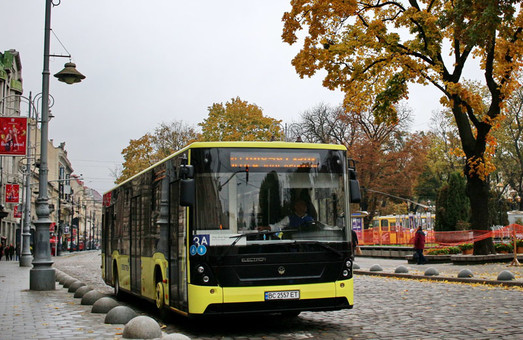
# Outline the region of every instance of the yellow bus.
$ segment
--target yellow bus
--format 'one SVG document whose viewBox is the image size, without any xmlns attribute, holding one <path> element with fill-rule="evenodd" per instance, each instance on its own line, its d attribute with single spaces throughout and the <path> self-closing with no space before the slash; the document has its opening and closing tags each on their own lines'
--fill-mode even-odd
<svg viewBox="0 0 523 340">
<path fill-rule="evenodd" d="M 377 243 L 382 244 L 402 244 L 410 241 L 411 236 L 410 234 L 416 230 L 418 226 L 422 225 L 424 229 L 432 230 L 435 222 L 435 216 L 429 213 L 422 214 L 391 215 L 377 216 L 373 217 L 373 232 L 378 235 L 374 238 L 378 239 Z"/>
<path fill-rule="evenodd" d="M 349 202 L 359 202 L 360 194 L 353 163 L 347 160 L 345 147 L 337 145 L 273 142 L 197 142 L 186 147 L 131 178 L 104 194 L 102 261 L 102 275 L 106 283 L 114 287 L 116 296 L 123 292 L 135 295 L 155 303 L 159 310 L 169 309 L 187 316 L 278 312 L 295 316 L 302 311 L 320 311 L 352 308 L 354 302 L 352 264 L 353 259 Z M 277 227 L 292 213 L 291 208 L 297 200 L 305 202 L 308 216 L 300 224 Z"/>
</svg>

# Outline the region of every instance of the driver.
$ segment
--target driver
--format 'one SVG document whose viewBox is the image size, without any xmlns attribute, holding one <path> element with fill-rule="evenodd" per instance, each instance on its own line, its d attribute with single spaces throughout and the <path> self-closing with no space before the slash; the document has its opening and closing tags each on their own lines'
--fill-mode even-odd
<svg viewBox="0 0 523 340">
<path fill-rule="evenodd" d="M 274 224 L 270 224 L 270 231 L 279 231 L 286 228 L 293 229 L 314 221 L 313 217 L 307 214 L 307 203 L 303 200 L 296 200 L 293 206 L 293 210 L 294 212 L 290 215 L 285 217 L 280 221 Z"/>
</svg>

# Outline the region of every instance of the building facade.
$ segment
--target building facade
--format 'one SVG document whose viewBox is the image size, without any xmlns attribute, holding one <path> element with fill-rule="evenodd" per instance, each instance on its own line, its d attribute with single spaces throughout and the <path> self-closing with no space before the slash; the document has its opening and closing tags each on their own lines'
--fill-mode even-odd
<svg viewBox="0 0 523 340">
<path fill-rule="evenodd" d="M 23 219 L 25 210 L 29 210 L 30 227 L 34 231 L 33 221 L 37 220 L 35 202 L 39 195 L 40 133 L 38 122 L 38 95 L 23 94 L 22 69 L 19 53 L 13 49 L 0 54 L 0 117 L 29 117 L 25 136 L 27 143 L 27 151 L 25 155 L 15 156 L 0 155 L 0 186 L 1 194 L 0 201 L 6 214 L 0 223 L 0 239 L 3 244 L 20 245 L 21 226 L 25 223 Z M 99 242 L 102 199 L 99 193 L 85 186 L 81 178 L 73 174 L 74 170 L 67 153 L 64 141 L 55 147 L 52 140 L 48 140 L 48 177 L 47 194 L 51 211 L 50 218 L 52 222 L 50 227 L 51 253 L 56 254 L 58 250 L 94 248 Z M 19 202 L 8 202 L 7 188 L 12 188 L 13 184 L 19 188 Z M 0 130 L 0 144 L 5 137 Z M 0 206 L 0 217 L 3 212 Z"/>
</svg>

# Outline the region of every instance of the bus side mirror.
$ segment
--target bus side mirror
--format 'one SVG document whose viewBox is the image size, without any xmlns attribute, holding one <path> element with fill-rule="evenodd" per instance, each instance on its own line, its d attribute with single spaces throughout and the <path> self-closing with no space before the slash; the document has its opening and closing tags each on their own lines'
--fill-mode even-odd
<svg viewBox="0 0 523 340">
<path fill-rule="evenodd" d="M 350 203 L 360 203 L 361 201 L 361 193 L 359 183 L 357 180 L 351 180 L 349 181 L 350 199 Z"/>
<path fill-rule="evenodd" d="M 180 205 L 183 206 L 189 207 L 193 207 L 195 203 L 195 184 L 194 179 L 183 179 L 181 180 L 180 181 Z"/>
<path fill-rule="evenodd" d="M 186 179 L 190 179 L 194 178 L 194 167 L 191 165 L 184 165 L 182 164 L 179 169 L 179 178 Z"/>
<path fill-rule="evenodd" d="M 180 185 L 180 205 L 182 206 L 193 207 L 195 203 L 195 192 L 194 171 L 194 167 L 191 165 L 187 165 L 187 160 L 186 155 L 183 155 L 182 162 L 179 169 Z"/>
<path fill-rule="evenodd" d="M 361 201 L 361 193 L 359 183 L 357 179 L 356 171 L 352 168 L 349 168 L 349 187 L 350 199 L 350 203 L 360 203 Z"/>
</svg>

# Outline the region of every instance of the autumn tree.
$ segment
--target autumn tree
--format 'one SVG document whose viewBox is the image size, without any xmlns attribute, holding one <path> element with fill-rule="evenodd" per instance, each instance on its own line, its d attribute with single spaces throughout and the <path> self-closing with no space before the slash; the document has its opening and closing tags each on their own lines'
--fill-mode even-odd
<svg viewBox="0 0 523 340">
<path fill-rule="evenodd" d="M 304 141 L 315 143 L 337 143 L 345 145 L 348 150 L 348 155 L 357 162 L 360 185 L 363 189 L 361 207 L 370 213 L 366 218 L 365 222 L 367 226 L 375 215 L 390 199 L 391 195 L 412 198 L 414 184 L 423 167 L 428 141 L 423 135 L 412 134 L 408 131 L 411 112 L 406 106 L 399 106 L 398 115 L 401 119 L 396 123 L 390 123 L 377 121 L 370 110 L 357 114 L 347 114 L 345 106 L 333 108 L 324 104 L 320 104 L 302 114 L 297 124 L 300 128 Z"/>
<path fill-rule="evenodd" d="M 311 109 L 304 112 L 300 115 L 300 121 L 292 125 L 296 127 L 295 133 L 299 134 L 304 142 L 323 143 L 332 143 L 345 145 L 346 147 L 350 148 L 354 142 L 358 133 L 362 131 L 358 127 L 358 121 L 359 117 L 355 117 L 350 115 L 346 115 L 343 106 L 332 107 L 324 103 L 320 103 Z"/>
<path fill-rule="evenodd" d="M 200 136 L 195 127 L 191 126 L 183 121 L 176 121 L 176 120 L 169 123 L 164 122 L 155 128 L 154 132 L 151 136 L 151 141 L 157 158 L 162 159 L 190 144 L 195 141 L 199 140 Z"/>
<path fill-rule="evenodd" d="M 148 133 L 137 139 L 131 139 L 128 146 L 121 151 L 124 158 L 123 168 L 120 175 L 116 181 L 117 184 L 122 182 L 154 164 L 158 160 L 155 156 L 151 134 Z"/>
<path fill-rule="evenodd" d="M 429 150 L 427 154 L 427 160 L 424 165 L 424 169 L 417 182 L 416 187 L 416 192 L 419 197 L 435 202 L 437 198 L 440 187 L 449 180 L 451 173 L 458 171 L 464 167 L 464 156 L 461 147 L 458 131 L 450 110 L 439 110 L 432 113 L 430 124 L 431 128 L 428 133 L 429 141 Z"/>
<path fill-rule="evenodd" d="M 116 179 L 115 183 L 121 183 L 131 177 L 194 141 L 198 140 L 199 135 L 195 128 L 181 121 L 173 121 L 169 123 L 162 123 L 152 132 L 147 133 L 139 139 L 131 139 L 128 146 L 121 151 L 124 158 L 123 168 Z"/>
<path fill-rule="evenodd" d="M 359 112 L 370 109 L 383 121 L 397 121 L 394 103 L 408 98 L 409 84 L 415 83 L 435 86 L 442 94 L 441 102 L 452 111 L 458 130 L 466 162 L 467 194 L 471 203 L 472 214 L 471 221 L 473 229 L 488 230 L 488 201 L 489 187 L 486 176 L 493 170 L 491 158 L 493 141 L 491 130 L 497 124 L 505 101 L 518 85 L 516 76 L 521 67 L 523 45 L 521 41 L 523 18 L 519 5 L 521 1 L 489 0 L 424 1 L 420 0 L 373 0 L 361 2 L 354 0 L 297 0 L 292 2 L 292 9 L 283 16 L 284 25 L 283 40 L 290 44 L 298 42 L 298 31 L 307 30 L 302 49 L 292 61 L 300 77 L 311 76 L 321 69 L 328 71 L 322 84 L 331 89 L 340 88 L 345 94 L 345 104 L 357 107 Z M 484 98 L 475 86 L 469 86 L 463 70 L 470 64 L 479 66 L 483 84 L 488 90 L 488 97 Z M 474 243 L 474 254 L 494 253 L 492 238 Z"/>
<path fill-rule="evenodd" d="M 504 191 L 510 188 L 516 191 L 518 196 L 523 197 L 523 88 L 516 90 L 508 101 L 505 117 L 501 124 L 502 128 L 495 132 L 498 142 L 498 147 L 496 151 L 496 159 L 497 176 L 494 176 L 494 185 L 500 185 L 501 191 Z M 523 202 L 519 202 L 518 210 L 523 210 Z"/>
<path fill-rule="evenodd" d="M 209 115 L 203 122 L 198 124 L 202 128 L 201 141 L 270 141 L 272 137 L 280 139 L 281 134 L 280 121 L 269 117 L 265 117 L 261 108 L 254 104 L 250 104 L 246 101 L 242 101 L 238 96 L 225 103 L 215 103 L 208 108 Z"/>
</svg>

